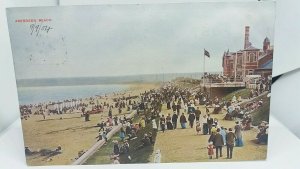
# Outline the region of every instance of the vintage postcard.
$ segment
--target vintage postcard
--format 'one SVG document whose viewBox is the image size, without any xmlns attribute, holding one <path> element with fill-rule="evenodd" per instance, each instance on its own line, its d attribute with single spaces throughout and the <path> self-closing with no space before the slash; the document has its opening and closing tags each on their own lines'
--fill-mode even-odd
<svg viewBox="0 0 300 169">
<path fill-rule="evenodd" d="M 269 123 L 271 80 L 273 56 L 275 6 L 274 2 L 256 2 L 149 4 L 82 6 L 12 8 L 6 9 L 15 69 L 24 139 L 24 149 L 28 165 L 79 165 L 102 164 L 160 163 L 187 162 L 219 162 L 265 160 L 267 156 L 268 130 Z"/>
</svg>

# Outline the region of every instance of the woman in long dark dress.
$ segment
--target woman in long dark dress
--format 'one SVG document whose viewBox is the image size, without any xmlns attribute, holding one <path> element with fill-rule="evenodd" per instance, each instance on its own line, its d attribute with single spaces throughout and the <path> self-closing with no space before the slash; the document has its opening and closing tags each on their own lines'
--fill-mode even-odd
<svg viewBox="0 0 300 169">
<path fill-rule="evenodd" d="M 174 101 L 173 100 L 172 107 L 173 112 L 175 112 L 177 107 Z"/>
<path fill-rule="evenodd" d="M 235 146 L 238 147 L 242 147 L 243 146 L 242 131 L 242 127 L 237 120 L 235 127 L 234 126 L 235 130 L 236 140 Z"/>
<path fill-rule="evenodd" d="M 204 135 L 208 134 L 208 130 L 207 117 L 205 114 L 203 117 L 203 133 Z"/>
<path fill-rule="evenodd" d="M 167 109 L 170 110 L 171 108 L 171 102 L 169 101 L 167 101 Z"/>
<path fill-rule="evenodd" d="M 168 116 L 166 118 L 167 129 L 169 130 L 173 130 L 173 126 L 171 120 L 172 119 L 169 113 Z"/>
<path fill-rule="evenodd" d="M 160 119 L 160 126 L 162 131 L 164 132 L 165 131 L 165 127 L 166 119 L 163 114 L 162 117 Z"/>
<path fill-rule="evenodd" d="M 186 128 L 186 125 L 187 121 L 185 116 L 183 112 L 181 116 L 180 115 L 180 120 L 181 128 L 184 129 Z"/>
</svg>

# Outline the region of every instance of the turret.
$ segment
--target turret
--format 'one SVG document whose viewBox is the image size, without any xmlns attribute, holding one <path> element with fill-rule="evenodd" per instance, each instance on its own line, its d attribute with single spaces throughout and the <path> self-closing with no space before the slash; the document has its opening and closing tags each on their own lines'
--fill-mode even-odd
<svg viewBox="0 0 300 169">
<path fill-rule="evenodd" d="M 267 50 L 271 49 L 270 48 L 270 41 L 268 37 L 266 37 L 263 42 L 263 50 L 266 54 Z"/>
</svg>

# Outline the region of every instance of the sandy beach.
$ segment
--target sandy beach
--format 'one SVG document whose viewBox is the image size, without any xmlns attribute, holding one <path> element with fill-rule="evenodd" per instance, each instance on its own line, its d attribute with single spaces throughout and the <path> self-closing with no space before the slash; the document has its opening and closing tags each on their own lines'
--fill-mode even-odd
<svg viewBox="0 0 300 169">
<path fill-rule="evenodd" d="M 53 150 L 60 146 L 62 147 L 62 153 L 51 157 L 47 157 L 38 155 L 26 156 L 29 165 L 63 165 L 72 163 L 78 155 L 78 151 L 85 151 L 91 147 L 96 141 L 95 137 L 98 135 L 99 128 L 95 125 L 108 117 L 108 109 L 104 109 L 103 113 L 90 115 L 90 121 L 85 121 L 83 116 L 82 118 L 80 113 L 75 113 L 46 116 L 45 121 L 42 115 L 33 115 L 27 120 L 22 120 L 25 144 L 32 151 L 39 151 L 43 149 Z M 105 98 L 99 99 L 99 102 L 105 102 L 112 103 L 115 97 L 138 95 L 146 90 L 148 90 L 160 87 L 159 84 L 130 84 L 129 89 L 121 93 L 122 94 L 109 95 Z M 119 114 L 117 108 L 113 108 L 113 116 L 122 116 L 131 112 L 123 109 L 121 114 Z"/>
</svg>

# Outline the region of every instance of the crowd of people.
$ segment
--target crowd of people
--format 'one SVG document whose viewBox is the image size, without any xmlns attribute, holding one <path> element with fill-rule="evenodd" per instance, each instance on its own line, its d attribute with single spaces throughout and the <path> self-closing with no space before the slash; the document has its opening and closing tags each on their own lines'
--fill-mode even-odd
<svg viewBox="0 0 300 169">
<path fill-rule="evenodd" d="M 72 99 L 55 102 L 51 101 L 43 103 L 34 104 L 20 105 L 20 114 L 22 120 L 27 120 L 34 115 L 38 115 L 42 116 L 44 120 L 49 116 L 54 115 L 68 114 L 75 113 L 80 113 L 83 118 L 84 116 L 85 121 L 89 121 L 89 115 L 94 114 L 102 113 L 108 111 L 111 118 L 112 114 L 112 109 L 116 108 L 119 114 L 125 111 L 129 111 L 133 109 L 136 104 L 137 99 L 138 101 L 138 96 L 130 96 L 126 97 L 124 96 L 119 96 L 115 93 L 110 97 L 115 96 L 111 102 L 107 95 L 103 96 L 95 96 L 86 98 L 76 99 Z"/>
<path fill-rule="evenodd" d="M 209 156 L 211 157 L 213 151 L 208 147 L 213 147 L 216 151 L 216 158 L 222 157 L 222 147 L 227 146 L 227 158 L 231 160 L 234 147 L 244 147 L 243 136 L 243 130 L 250 130 L 252 126 L 252 122 L 251 111 L 255 110 L 263 105 L 263 100 L 249 102 L 245 106 L 241 107 L 240 104 L 242 100 L 240 96 L 236 97 L 234 94 L 233 99 L 226 103 L 224 100 L 221 101 L 216 97 L 210 101 L 204 102 L 205 112 L 201 112 L 199 108 L 200 103 L 204 99 L 211 100 L 202 92 L 189 90 L 177 87 L 170 84 L 165 86 L 160 90 L 155 92 L 155 97 L 151 98 L 154 101 L 158 102 L 159 108 L 158 112 L 159 116 L 159 123 L 160 129 L 163 133 L 167 130 L 173 130 L 178 128 L 177 124 L 179 123 L 181 129 L 186 129 L 188 124 L 189 128 L 195 128 L 197 136 L 201 134 L 205 135 L 209 134 L 210 136 L 208 141 L 211 145 L 207 147 L 209 151 Z M 237 112 L 236 124 L 227 130 L 227 128 L 222 127 L 217 118 L 212 118 L 209 107 L 216 107 L 216 105 L 220 106 L 224 102 L 224 106 L 228 113 Z M 260 131 L 257 136 L 258 143 L 267 143 L 267 131 L 265 125 L 259 127 Z M 161 112 L 161 108 L 162 104 L 166 104 L 167 109 L 172 110 L 173 114 L 169 113 L 165 114 Z"/>
<path fill-rule="evenodd" d="M 257 99 L 253 99 L 247 100 L 243 103 L 242 103 L 239 95 L 239 99 L 236 99 L 236 98 L 235 94 L 232 99 L 227 102 L 226 103 L 224 108 L 225 108 L 227 113 L 226 114 L 224 118 L 226 120 L 242 119 L 242 122 L 244 130 L 249 130 L 251 129 L 252 121 L 252 112 L 253 112 L 261 107 L 265 104 L 262 98 L 258 100 Z M 254 90 L 250 90 L 250 94 L 251 96 L 251 92 Z M 258 94 L 256 97 L 259 96 Z"/>
<path fill-rule="evenodd" d="M 263 100 L 249 102 L 243 107 L 240 106 L 242 100 L 240 96 L 234 96 L 231 100 L 227 102 L 216 97 L 210 99 L 208 94 L 204 91 L 179 87 L 171 83 L 169 83 L 156 90 L 146 91 L 140 94 L 140 101 L 134 102 L 135 108 L 142 117 L 138 123 L 134 124 L 132 121 L 125 118 L 117 118 L 108 117 L 109 120 L 103 126 L 117 125 L 121 123 L 122 127 L 119 133 L 119 141 L 114 141 L 114 146 L 112 156 L 113 163 L 119 163 L 118 159 L 120 154 L 126 154 L 127 158 L 131 158 L 129 151 L 129 143 L 131 139 L 136 139 L 138 131 L 143 129 L 147 123 L 152 123 L 153 132 L 159 130 L 164 133 L 168 130 L 175 130 L 179 128 L 183 129 L 190 128 L 194 128 L 197 135 L 209 135 L 207 148 L 209 158 L 213 158 L 214 153 L 216 158 L 222 157 L 223 155 L 222 149 L 225 145 L 227 152 L 227 158 L 229 159 L 233 158 L 233 153 L 234 147 L 244 147 L 243 134 L 243 130 L 250 130 L 252 122 L 251 112 L 263 105 Z M 228 129 L 222 126 L 217 118 L 213 118 L 211 114 L 215 111 L 210 112 L 210 108 L 222 108 L 222 105 L 227 110 L 227 114 L 237 112 L 236 118 L 238 119 L 232 127 Z M 259 132 L 257 135 L 257 143 L 266 144 L 267 142 L 268 125 L 264 121 L 259 127 Z M 139 145 L 134 145 L 136 150 L 155 144 L 150 133 L 145 133 Z M 166 109 L 174 113 L 164 113 L 162 108 L 166 104 Z M 202 104 L 205 108 L 204 113 L 199 108 Z M 122 101 L 115 105 L 122 105 Z M 250 95 L 249 96 L 256 97 L 259 95 Z M 101 126 L 99 130 L 104 132 Z M 105 139 L 105 134 L 101 137 Z"/>
<path fill-rule="evenodd" d="M 99 135 L 96 137 L 98 142 L 103 139 L 106 143 L 108 141 L 107 134 L 114 126 L 121 125 L 121 127 L 118 134 L 119 138 L 118 140 L 113 140 L 114 145 L 112 152 L 110 156 L 113 161 L 112 164 L 120 164 L 121 158 L 126 157 L 129 161 L 132 158 L 130 154 L 131 151 L 137 151 L 142 149 L 146 147 L 153 146 L 155 141 L 154 142 L 153 133 L 157 132 L 157 126 L 156 121 L 158 117 L 156 113 L 160 110 L 157 100 L 153 98 L 156 97 L 154 93 L 155 90 L 150 90 L 140 94 L 140 101 L 131 101 L 132 98 L 128 99 L 128 105 L 137 112 L 137 116 L 129 118 L 124 115 L 123 117 L 117 117 L 119 116 L 112 117 L 108 111 L 107 121 L 103 121 L 97 125 L 99 128 Z M 123 100 L 127 99 L 118 98 L 114 99 L 116 108 L 123 104 Z M 145 130 L 146 124 L 155 124 L 152 131 Z M 139 142 L 131 144 L 134 139 L 137 139 Z M 132 146 L 129 149 L 129 144 Z"/>
<path fill-rule="evenodd" d="M 269 126 L 268 122 L 264 121 L 263 120 L 259 126 L 258 125 L 259 132 L 256 137 L 258 145 L 259 144 L 267 144 L 268 142 L 268 132 Z"/>
<path fill-rule="evenodd" d="M 124 154 L 127 159 L 131 160 L 131 150 L 137 150 L 153 145 L 155 141 L 152 136 L 152 132 L 162 131 L 181 129 L 191 128 L 195 129 L 197 135 L 209 135 L 207 150 L 209 158 L 212 158 L 215 153 L 216 158 L 223 157 L 222 149 L 225 145 L 227 148 L 227 159 L 233 158 L 233 151 L 234 147 L 242 147 L 244 144 L 242 134 L 243 130 L 250 130 L 252 122 L 251 112 L 257 109 L 263 105 L 263 100 L 249 102 L 241 107 L 242 97 L 234 95 L 230 101 L 221 100 L 217 97 L 211 98 L 204 88 L 204 90 L 180 87 L 170 82 L 158 89 L 146 91 L 138 96 L 120 97 L 113 98 L 113 102 L 99 102 L 97 98 L 89 98 L 86 100 L 75 100 L 72 104 L 54 108 L 54 111 L 50 108 L 53 103 L 46 104 L 30 105 L 20 107 L 22 118 L 26 120 L 32 115 L 36 114 L 45 116 L 53 113 L 60 114 L 69 111 L 73 112 L 76 110 L 85 117 L 85 121 L 89 121 L 89 116 L 92 111 L 100 111 L 107 114 L 107 120 L 101 119 L 97 126 L 99 129 L 96 137 L 97 141 L 108 141 L 108 133 L 112 131 L 115 126 L 122 126 L 119 132 L 119 140 L 114 140 L 112 152 L 110 156 L 114 164 L 120 164 L 120 157 Z M 234 126 L 228 129 L 222 126 L 217 118 L 212 118 L 212 113 L 219 113 L 223 107 L 227 112 L 225 119 L 239 119 Z M 266 144 L 268 135 L 268 126 L 267 122 L 263 122 L 259 127 L 259 132 L 256 137 L 259 143 Z M 262 85 L 258 88 L 250 91 L 249 98 L 257 97 L 266 90 L 268 90 L 266 86 Z M 132 118 L 128 118 L 121 112 L 133 110 L 137 110 L 139 119 L 138 122 Z M 151 122 L 153 131 L 145 133 L 140 137 L 137 133 L 143 130 Z M 206 78 L 224 81 L 224 77 L 209 74 Z M 141 139 L 140 144 L 130 145 L 130 141 L 136 139 Z M 173 113 L 165 113 L 162 105 L 166 105 L 167 110 Z M 205 107 L 205 111 L 200 111 L 200 106 Z M 113 113 L 113 109 L 119 113 Z M 211 113 L 212 106 L 214 109 Z M 129 148 L 131 145 L 134 149 Z"/>
</svg>

